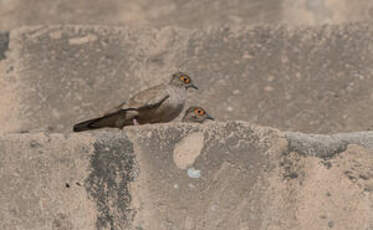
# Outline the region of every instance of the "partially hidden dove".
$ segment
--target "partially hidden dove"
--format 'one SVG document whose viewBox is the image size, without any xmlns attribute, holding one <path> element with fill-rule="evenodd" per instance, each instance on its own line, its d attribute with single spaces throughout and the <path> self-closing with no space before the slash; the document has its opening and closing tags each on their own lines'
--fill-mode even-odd
<svg viewBox="0 0 373 230">
<path fill-rule="evenodd" d="M 186 99 L 188 87 L 198 89 L 193 83 L 191 77 L 182 72 L 177 72 L 172 75 L 170 81 L 166 84 L 161 84 L 147 89 L 136 94 L 125 103 L 123 103 L 116 107 L 110 112 L 105 114 L 104 116 L 88 120 L 74 125 L 73 131 L 77 132 L 108 127 L 113 128 L 118 128 L 122 129 L 125 126 L 152 123 L 163 123 L 171 121 L 177 117 L 182 112 Z"/>
<path fill-rule="evenodd" d="M 203 123 L 203 122 L 208 119 L 213 120 L 215 119 L 205 111 L 202 107 L 196 106 L 190 106 L 186 111 L 184 116 L 182 120 L 182 122 L 188 122 L 199 123 Z"/>
</svg>

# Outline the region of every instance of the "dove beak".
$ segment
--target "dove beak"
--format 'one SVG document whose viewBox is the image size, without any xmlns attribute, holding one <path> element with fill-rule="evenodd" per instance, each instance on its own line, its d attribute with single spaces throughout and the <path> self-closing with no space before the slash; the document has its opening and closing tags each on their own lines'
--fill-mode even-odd
<svg viewBox="0 0 373 230">
<path fill-rule="evenodd" d="M 207 115 L 206 119 L 215 120 L 215 118 L 208 114 Z"/>
<path fill-rule="evenodd" d="M 187 87 L 190 88 L 188 87 L 193 88 L 197 90 L 199 89 L 199 88 L 193 84 L 191 84 Z"/>
</svg>

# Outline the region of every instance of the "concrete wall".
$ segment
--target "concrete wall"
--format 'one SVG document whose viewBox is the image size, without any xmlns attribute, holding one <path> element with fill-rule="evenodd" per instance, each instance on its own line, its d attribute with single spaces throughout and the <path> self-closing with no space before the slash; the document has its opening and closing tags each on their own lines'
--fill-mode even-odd
<svg viewBox="0 0 373 230">
<path fill-rule="evenodd" d="M 218 27 L 205 30 L 191 30 L 167 27 L 159 30 L 148 28 L 137 29 L 124 27 L 80 26 L 53 26 L 27 27 L 11 31 L 6 58 L 0 61 L 0 88 L 3 95 L 0 99 L 0 120 L 3 125 L 1 132 L 20 132 L 34 130 L 52 130 L 56 132 L 69 132 L 75 122 L 100 115 L 125 100 L 139 90 L 167 81 L 173 72 L 179 70 L 188 71 L 201 90 L 190 92 L 187 105 L 201 105 L 220 121 L 241 120 L 285 130 L 319 133 L 327 133 L 370 130 L 373 126 L 371 104 L 373 100 L 373 70 L 373 28 L 369 24 L 359 23 L 350 25 L 293 28 L 273 26 L 262 26 L 252 29 L 245 27 Z"/>
<path fill-rule="evenodd" d="M 371 21 L 373 13 L 373 3 L 369 0 L 360 0 L 356 1 L 346 0 L 286 0 L 282 1 L 274 0 L 232 0 L 228 1 L 220 0 L 193 0 L 189 1 L 171 0 L 160 0 L 156 1 L 146 0 L 109 0 L 105 1 L 95 0 L 86 1 L 82 0 L 57 0 L 53 1 L 45 0 L 0 0 L 0 13 L 1 17 L 0 28 L 7 30 L 26 25 L 53 24 L 88 24 L 121 25 L 141 26 L 145 25 L 157 27 L 168 26 L 174 26 L 186 28 L 199 28 L 207 26 L 219 26 L 223 24 L 240 25 L 273 24 L 272 25 L 285 23 L 291 25 L 305 24 L 310 25 L 318 25 L 326 23 L 336 24 L 366 20 Z"/>
<path fill-rule="evenodd" d="M 330 151 L 315 142 L 313 137 L 303 135 L 303 146 L 318 146 L 320 150 L 331 153 L 327 157 L 317 154 L 307 154 L 297 143 L 299 136 L 241 122 L 229 122 L 204 125 L 168 124 L 129 128 L 120 133 L 98 131 L 93 133 L 64 135 L 43 133 L 1 135 L 0 140 L 1 161 L 0 188 L 0 220 L 0 228 L 5 230 L 18 229 L 36 230 L 49 229 L 114 229 L 154 230 L 175 229 L 204 229 L 208 230 L 233 229 L 369 229 L 373 228 L 373 176 L 372 172 L 373 154 L 365 139 L 354 139 L 354 145 L 348 140 L 354 134 L 345 134 L 339 137 L 342 144 L 338 146 L 339 151 Z M 334 144 L 324 139 L 324 145 Z"/>
<path fill-rule="evenodd" d="M 90 6 L 78 2 L 71 8 L 69 2 L 11 1 L 0 0 L 1 29 L 9 29 L 23 24 L 83 23 L 130 24 L 136 27 L 90 26 L 47 26 L 23 27 L 0 33 L 0 195 L 0 229 L 51 229 L 56 230 L 85 229 L 183 230 L 256 229 L 324 229 L 373 230 L 373 153 L 372 118 L 373 30 L 370 22 L 325 26 L 278 26 L 278 22 L 302 23 L 311 24 L 348 22 L 370 18 L 372 5 L 370 1 L 355 3 L 344 1 L 257 1 L 227 3 L 223 1 L 162 2 L 154 8 L 146 1 L 111 2 L 101 6 L 98 1 L 90 2 Z M 201 90 L 190 92 L 187 105 L 201 105 L 218 120 L 204 125 L 196 125 L 175 123 L 127 128 L 123 130 L 101 130 L 73 135 L 70 130 L 75 122 L 100 115 L 139 90 L 168 80 L 170 74 L 178 70 L 189 72 Z M 155 27 L 139 28 L 144 23 Z M 257 126 L 252 123 L 274 127 L 268 128 Z M 178 26 L 153 29 L 165 25 Z M 228 120 L 243 120 L 248 122 L 232 122 Z M 251 26 L 260 23 L 273 25 Z M 230 26 L 219 26 L 226 21 Z M 330 134 L 304 134 L 308 132 Z M 363 131 L 352 133 L 336 132 Z"/>
</svg>

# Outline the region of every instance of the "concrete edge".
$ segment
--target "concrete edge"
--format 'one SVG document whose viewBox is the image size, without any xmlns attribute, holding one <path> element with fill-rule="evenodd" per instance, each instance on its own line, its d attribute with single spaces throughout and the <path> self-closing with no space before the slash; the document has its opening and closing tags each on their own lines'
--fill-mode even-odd
<svg viewBox="0 0 373 230">
<path fill-rule="evenodd" d="M 330 158 L 339 153 L 344 152 L 347 148 L 349 144 L 353 144 L 360 145 L 366 148 L 373 148 L 373 131 L 368 131 L 366 132 L 338 133 L 330 135 L 314 134 L 306 134 L 298 132 L 283 132 L 288 142 L 289 152 L 294 151 L 307 156 L 314 156 L 322 158 Z"/>
<path fill-rule="evenodd" d="M 276 132 L 278 136 L 285 139 L 288 143 L 288 152 L 297 152 L 300 154 L 307 156 L 313 156 L 321 158 L 330 158 L 345 151 L 350 144 L 356 144 L 369 149 L 373 149 L 373 131 L 368 131 L 344 133 L 338 133 L 329 135 L 323 134 L 310 134 L 298 132 L 292 132 L 282 131 L 274 128 L 262 126 L 243 121 L 228 121 L 226 122 L 211 122 L 203 125 L 197 124 L 189 124 L 179 122 L 164 124 L 145 125 L 141 127 L 127 127 L 124 132 L 117 130 L 114 133 L 109 130 L 104 132 L 100 131 L 88 132 L 76 134 L 77 133 L 60 133 L 61 134 L 66 136 L 73 135 L 83 135 L 96 136 L 98 140 L 101 139 L 107 139 L 108 135 L 113 138 L 120 139 L 124 136 L 127 136 L 127 133 L 135 131 L 137 134 L 140 128 L 144 131 L 161 128 L 161 129 L 174 128 L 197 128 L 202 131 L 205 131 L 211 128 L 217 127 L 224 128 L 234 124 L 239 125 L 250 130 L 255 130 L 260 137 L 263 138 L 270 132 Z M 46 135 L 54 135 L 59 133 L 39 132 L 33 132 L 29 133 L 16 133 L 2 134 L 5 135 L 38 135 L 42 133 Z"/>
</svg>

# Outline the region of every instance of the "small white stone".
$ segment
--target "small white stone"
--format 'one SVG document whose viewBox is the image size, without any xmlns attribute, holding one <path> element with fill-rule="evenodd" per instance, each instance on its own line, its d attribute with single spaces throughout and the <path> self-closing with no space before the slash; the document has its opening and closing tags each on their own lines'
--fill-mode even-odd
<svg viewBox="0 0 373 230">
<path fill-rule="evenodd" d="M 201 177 L 201 171 L 194 168 L 188 168 L 187 173 L 190 178 L 192 178 L 197 179 Z"/>
<path fill-rule="evenodd" d="M 232 112 L 233 111 L 233 107 L 229 106 L 227 107 L 227 111 Z"/>
</svg>

